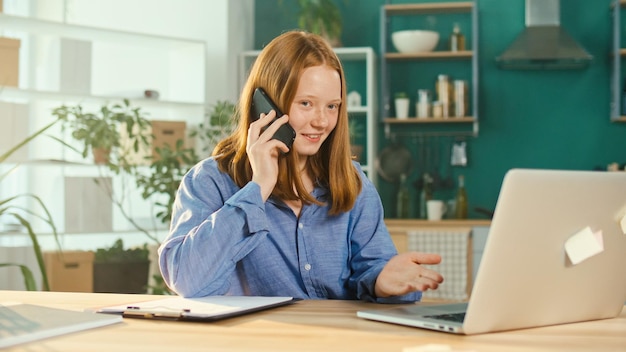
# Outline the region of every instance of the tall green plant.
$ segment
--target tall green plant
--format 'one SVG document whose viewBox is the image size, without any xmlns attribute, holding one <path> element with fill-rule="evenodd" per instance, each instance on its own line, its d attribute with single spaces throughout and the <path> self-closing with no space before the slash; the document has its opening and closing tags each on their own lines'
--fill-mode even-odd
<svg viewBox="0 0 626 352">
<path fill-rule="evenodd" d="M 200 142 L 202 152 L 206 155 L 199 156 L 193 148 L 186 147 L 183 140 L 178 140 L 175 146 L 171 147 L 167 145 L 165 147 L 156 149 L 157 157 L 151 162 L 149 175 L 140 175 L 137 179 L 137 185 L 142 191 L 142 195 L 144 199 L 161 196 L 165 196 L 166 201 L 154 201 L 160 209 L 157 213 L 157 218 L 164 223 L 169 223 L 177 189 L 183 177 L 190 167 L 199 162 L 201 158 L 208 156 L 210 152 L 219 141 L 231 133 L 237 121 L 236 108 L 234 104 L 226 100 L 222 100 L 211 106 L 206 116 L 206 122 L 198 124 L 190 133 L 190 137 L 195 138 Z"/>
<path fill-rule="evenodd" d="M 297 13 L 297 21 L 298 27 L 312 33 L 318 34 L 326 38 L 334 46 L 340 46 L 341 42 L 340 38 L 343 30 L 343 23 L 340 10 L 334 0 L 297 0 L 299 9 Z M 278 0 L 278 4 L 282 6 L 285 0 Z"/>
<path fill-rule="evenodd" d="M 201 144 L 202 148 L 202 152 L 208 155 L 219 141 L 229 135 L 233 130 L 237 122 L 238 116 L 236 113 L 236 106 L 232 102 L 225 100 L 220 100 L 210 107 L 209 111 L 207 113 L 205 122 L 198 124 L 198 126 L 191 131 L 190 136 L 191 138 L 197 137 Z"/>
<path fill-rule="evenodd" d="M 141 151 L 149 149 L 151 135 L 150 131 L 151 123 L 144 111 L 139 107 L 132 106 L 127 98 L 120 103 L 106 104 L 102 105 L 96 113 L 85 111 L 81 105 L 68 106 L 64 105 L 53 109 L 53 114 L 63 121 L 63 128 L 69 130 L 72 138 L 80 144 L 79 149 L 63 140 L 56 138 L 63 145 L 80 154 L 83 158 L 87 158 L 91 152 L 97 149 L 104 149 L 108 151 L 110 157 L 100 166 L 119 176 L 128 177 L 136 180 L 139 174 L 139 166 L 133 158 Z M 134 227 L 155 243 L 159 243 L 158 239 L 133 219 L 124 205 L 125 191 L 115 193 L 109 185 L 95 181 L 98 185 L 105 188 L 106 193 L 124 218 Z M 104 176 L 103 170 L 99 173 Z"/>
<path fill-rule="evenodd" d="M 0 217 L 10 217 L 19 222 L 26 229 L 32 243 L 38 266 L 42 276 L 42 290 L 49 291 L 49 282 L 46 270 L 41 247 L 36 234 L 27 218 L 23 214 L 29 214 L 34 217 L 43 220 L 50 228 L 58 247 L 61 248 L 56 227 L 50 214 L 47 208 L 41 199 L 34 194 L 26 193 L 0 200 Z M 34 139 L 42 134 L 61 120 L 56 119 L 29 136 L 0 156 L 0 163 L 4 162 L 15 152 L 29 143 Z M 36 290 L 36 285 L 32 271 L 27 266 L 16 263 L 0 263 L 0 267 L 18 267 L 21 271 L 24 279 L 24 283 L 27 290 Z M 41 208 L 42 214 L 30 209 L 14 204 L 22 198 L 32 199 Z M 0 176 L 0 181 L 3 179 L 19 165 L 15 166 Z"/>
<path fill-rule="evenodd" d="M 165 195 L 166 201 L 156 200 L 154 204 L 159 208 L 156 215 L 164 224 L 169 223 L 172 213 L 172 207 L 174 202 L 177 189 L 183 177 L 189 168 L 200 160 L 194 149 L 185 147 L 183 140 L 178 140 L 174 149 L 167 145 L 161 148 L 156 148 L 157 158 L 150 164 L 150 172 L 146 175 L 138 175 L 136 180 L 138 188 L 142 190 L 142 198 L 147 199 L 161 195 Z"/>
</svg>

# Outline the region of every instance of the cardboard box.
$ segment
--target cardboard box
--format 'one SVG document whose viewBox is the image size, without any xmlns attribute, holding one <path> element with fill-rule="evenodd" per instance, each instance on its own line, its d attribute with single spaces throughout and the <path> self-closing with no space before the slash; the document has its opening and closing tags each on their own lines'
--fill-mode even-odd
<svg viewBox="0 0 626 352">
<path fill-rule="evenodd" d="M 51 291 L 70 292 L 93 292 L 93 272 L 94 252 L 88 251 L 56 251 L 52 252 L 44 252 L 44 260 L 45 264 Z"/>
<path fill-rule="evenodd" d="M 153 159 L 158 160 L 157 155 L 156 148 L 162 148 L 168 145 L 173 149 L 175 149 L 176 144 L 180 139 L 185 143 L 186 127 L 186 121 L 151 121 L 152 129 L 152 133 L 154 137 L 152 144 L 151 151 Z"/>
<path fill-rule="evenodd" d="M 121 143 L 122 149 L 126 150 L 128 161 L 135 165 L 149 165 L 152 160 L 158 160 L 158 155 L 155 148 L 162 148 L 167 145 L 174 149 L 178 140 L 183 140 L 187 148 L 189 143 L 186 139 L 186 121 L 171 121 L 151 120 L 151 129 L 148 133 L 155 137 L 149 141 L 150 146 L 146 148 L 141 148 L 136 152 L 132 150 L 132 146 L 127 137 L 126 130 L 123 125 L 120 132 L 122 140 Z"/>
<path fill-rule="evenodd" d="M 18 86 L 19 68 L 19 49 L 22 42 L 18 39 L 0 37 L 0 86 L 11 86 L 16 87 Z"/>
</svg>

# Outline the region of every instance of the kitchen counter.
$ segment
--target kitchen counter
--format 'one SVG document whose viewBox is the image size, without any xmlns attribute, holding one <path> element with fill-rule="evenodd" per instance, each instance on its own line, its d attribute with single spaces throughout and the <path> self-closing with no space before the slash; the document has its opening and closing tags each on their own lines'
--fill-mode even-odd
<svg viewBox="0 0 626 352">
<path fill-rule="evenodd" d="M 491 225 L 491 220 L 485 219 L 445 219 L 437 221 L 433 221 L 421 219 L 385 219 L 386 225 L 390 228 L 412 228 L 417 227 L 421 228 L 426 227 L 487 227 Z"/>
</svg>

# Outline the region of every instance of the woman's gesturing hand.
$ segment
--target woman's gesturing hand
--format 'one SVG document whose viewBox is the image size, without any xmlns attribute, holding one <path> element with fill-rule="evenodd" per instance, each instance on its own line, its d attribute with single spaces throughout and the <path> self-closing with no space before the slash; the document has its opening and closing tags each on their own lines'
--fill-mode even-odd
<svg viewBox="0 0 626 352">
<path fill-rule="evenodd" d="M 383 269 L 376 280 L 375 289 L 375 293 L 377 297 L 399 296 L 407 294 L 414 291 L 425 291 L 429 289 L 436 289 L 443 281 L 442 275 L 435 271 L 425 267 L 421 264 L 439 264 L 441 261 L 441 256 L 437 254 L 433 254 L 416 252 L 407 252 L 392 257 Z"/>
</svg>

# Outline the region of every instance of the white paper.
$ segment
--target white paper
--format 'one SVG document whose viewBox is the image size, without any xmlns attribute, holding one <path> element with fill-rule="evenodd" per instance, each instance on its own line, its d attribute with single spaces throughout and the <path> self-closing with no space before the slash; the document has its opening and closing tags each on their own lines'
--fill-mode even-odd
<svg viewBox="0 0 626 352">
<path fill-rule="evenodd" d="M 620 226 L 623 234 L 626 235 L 626 214 L 624 214 L 621 219 L 620 222 Z"/>
<path fill-rule="evenodd" d="M 603 240 L 602 231 L 593 232 L 590 227 L 587 227 L 568 238 L 565 244 L 565 251 L 573 265 L 578 264 L 583 261 L 602 252 L 604 250 L 603 245 Z"/>
</svg>

